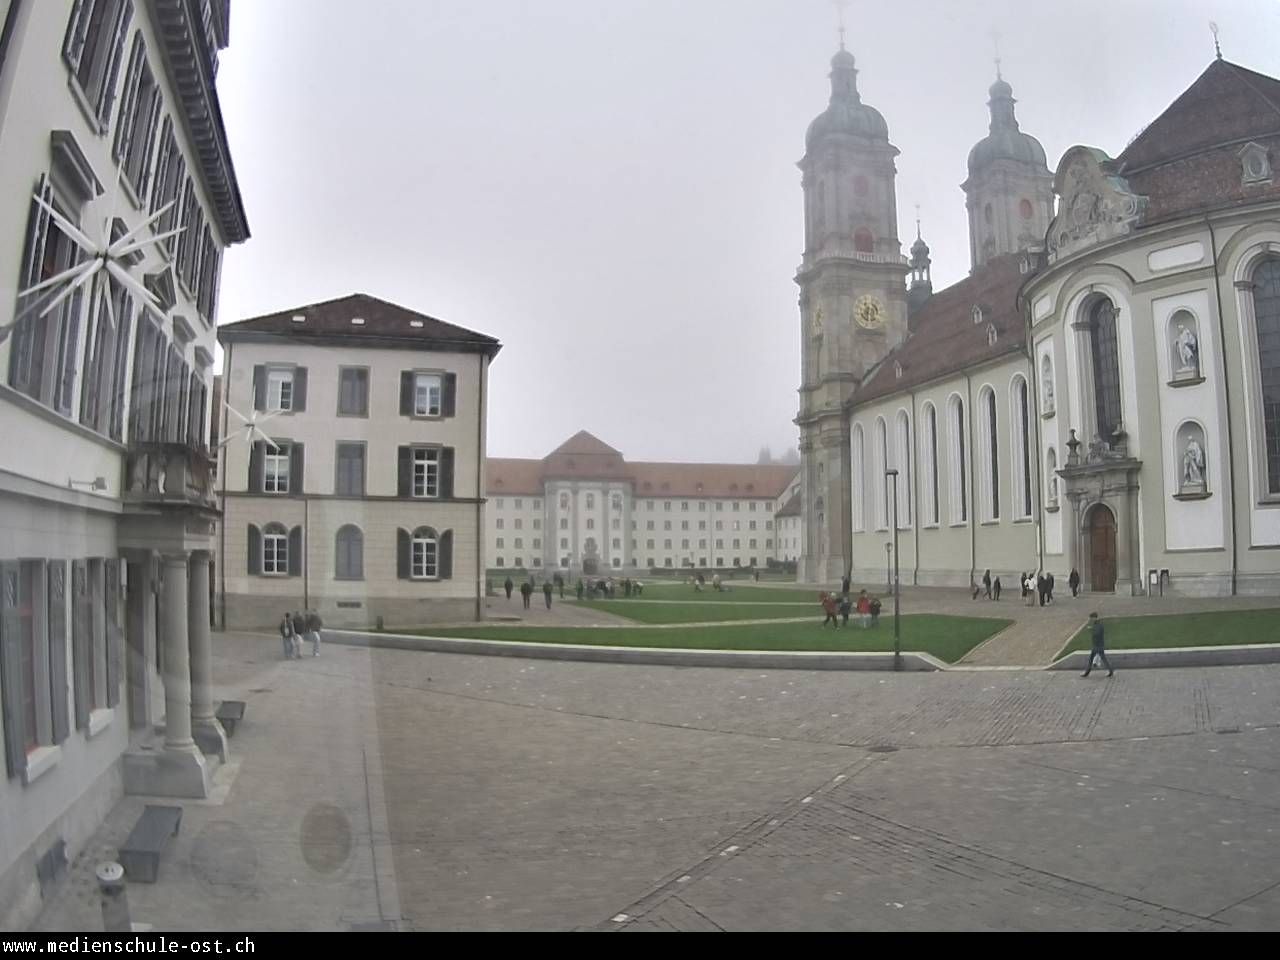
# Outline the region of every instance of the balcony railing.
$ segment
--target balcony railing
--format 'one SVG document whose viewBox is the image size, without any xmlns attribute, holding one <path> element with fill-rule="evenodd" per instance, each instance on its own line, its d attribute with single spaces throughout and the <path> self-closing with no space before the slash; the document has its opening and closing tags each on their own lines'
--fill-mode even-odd
<svg viewBox="0 0 1280 960">
<path fill-rule="evenodd" d="M 870 263 L 878 263 L 908 266 L 910 261 L 905 257 L 900 255 L 858 251 L 853 246 L 840 243 L 828 242 L 819 249 L 810 251 L 805 254 L 802 266 L 807 268 L 818 262 L 830 259 L 850 259 Z"/>
<path fill-rule="evenodd" d="M 211 507 L 216 506 L 214 478 L 215 463 L 206 450 L 179 443 L 164 442 L 131 443 L 125 457 L 124 500 L 136 502 L 184 504 Z"/>
</svg>

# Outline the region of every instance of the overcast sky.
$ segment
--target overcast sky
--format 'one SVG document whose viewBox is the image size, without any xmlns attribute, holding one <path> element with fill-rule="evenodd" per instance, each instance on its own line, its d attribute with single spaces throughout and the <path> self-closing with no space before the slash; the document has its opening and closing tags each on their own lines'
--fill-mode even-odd
<svg viewBox="0 0 1280 960">
<path fill-rule="evenodd" d="M 762 444 L 778 453 L 795 444 L 799 353 L 798 291 L 792 279 L 803 249 L 799 161 L 807 125 L 827 104 L 829 60 L 838 45 L 835 8 L 825 0 L 233 0 L 230 45 L 217 78 L 253 239 L 227 254 L 219 319 L 228 322 L 361 291 L 499 338 L 505 345 L 490 373 L 489 456 L 541 457 L 579 429 L 589 430 L 634 460 L 753 461 Z M 1273 0 L 1081 0 L 1067 4 L 1012 0 L 854 1 L 846 17 L 863 100 L 882 111 L 898 149 L 899 237 L 910 246 L 917 202 L 933 252 L 935 289 L 964 277 L 969 267 L 963 183 L 968 150 L 988 132 L 987 89 L 994 78 L 992 31 L 998 32 L 1005 77 L 1014 88 L 1021 128 L 1042 140 L 1053 168 L 1067 147 L 1084 142 L 1115 155 L 1205 69 L 1214 55 L 1208 20 L 1218 21 L 1226 59 L 1280 77 L 1280 4 Z"/>
</svg>

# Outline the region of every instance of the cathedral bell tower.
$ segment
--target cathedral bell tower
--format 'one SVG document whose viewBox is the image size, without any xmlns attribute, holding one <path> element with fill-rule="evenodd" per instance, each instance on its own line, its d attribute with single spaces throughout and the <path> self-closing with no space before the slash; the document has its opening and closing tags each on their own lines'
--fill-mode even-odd
<svg viewBox="0 0 1280 960">
<path fill-rule="evenodd" d="M 805 207 L 805 249 L 799 272 L 802 360 L 799 416 L 805 542 L 799 578 L 805 582 L 837 582 L 851 569 L 851 532 L 849 526 L 849 433 L 843 407 L 864 374 L 905 338 L 907 331 L 907 266 L 898 237 L 895 158 L 899 152 L 889 141 L 886 121 L 878 111 L 863 102 L 858 91 L 855 58 L 842 45 L 832 61 L 830 106 L 808 127 L 805 157 L 800 161 Z"/>
</svg>

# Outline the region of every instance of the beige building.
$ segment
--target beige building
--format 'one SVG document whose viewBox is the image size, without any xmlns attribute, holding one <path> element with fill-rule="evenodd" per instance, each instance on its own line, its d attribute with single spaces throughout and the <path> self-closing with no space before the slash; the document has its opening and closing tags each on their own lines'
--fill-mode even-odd
<svg viewBox="0 0 1280 960">
<path fill-rule="evenodd" d="M 1051 175 L 1042 146 L 1018 127 L 1011 85 L 999 76 L 990 90 L 991 131 L 970 152 L 965 185 L 970 226 L 971 275 L 943 291 L 932 291 L 930 249 L 918 235 L 900 274 L 885 280 L 898 243 L 876 231 L 894 188 L 886 126 L 852 89 L 853 59 L 843 50 L 834 60 L 832 105 L 810 130 L 804 180 L 808 228 L 801 305 L 805 356 L 800 423 L 805 439 L 805 580 L 835 580 L 842 566 L 857 582 L 883 579 L 895 538 L 904 583 L 968 585 L 988 571 L 1011 588 L 1020 573 L 1047 569 L 1063 582 L 1074 568 L 1088 590 L 1223 595 L 1280 592 L 1280 182 L 1272 173 L 1280 141 L 1280 81 L 1218 59 L 1116 158 L 1088 145 L 1070 148 Z M 897 337 L 898 303 L 906 300 L 906 338 Z"/>
<path fill-rule="evenodd" d="M 315 609 L 327 625 L 401 625 L 480 618 L 484 578 L 480 533 L 484 529 L 485 429 L 488 367 L 501 347 L 496 340 L 363 294 L 221 326 L 217 333 L 225 351 L 223 380 L 228 408 L 221 412 L 220 434 L 226 439 L 217 474 L 225 517 L 219 533 L 218 614 L 227 627 L 271 626 L 287 611 Z M 233 412 L 264 418 L 260 433 L 249 437 Z"/>
<path fill-rule="evenodd" d="M 488 460 L 488 524 L 485 539 L 487 566 L 492 570 L 560 571 L 572 576 L 608 573 L 630 575 L 654 569 L 764 568 L 778 555 L 774 513 L 797 473 L 796 466 L 630 462 L 618 451 L 583 430 L 542 460 L 492 459 Z"/>
<path fill-rule="evenodd" d="M 122 793 L 203 797 L 227 751 L 210 684 L 209 571 L 217 516 L 207 444 L 219 274 L 223 248 L 248 238 L 213 78 L 229 33 L 227 0 L 0 0 L 0 402 L 0 691 L 5 769 L 0 782 L 0 929 L 20 928 L 30 921 Z M 95 261 L 111 263 L 70 292 L 72 277 Z"/>
</svg>

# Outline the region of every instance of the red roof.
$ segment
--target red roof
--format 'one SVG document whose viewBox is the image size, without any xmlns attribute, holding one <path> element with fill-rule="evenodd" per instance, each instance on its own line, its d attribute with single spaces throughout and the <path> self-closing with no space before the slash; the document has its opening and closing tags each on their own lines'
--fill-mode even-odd
<svg viewBox="0 0 1280 960">
<path fill-rule="evenodd" d="M 583 430 L 542 460 L 491 458 L 487 459 L 488 495 L 543 495 L 545 480 L 552 479 L 618 480 L 631 482 L 636 497 L 729 498 L 775 498 L 784 492 L 799 470 L 797 465 L 666 463 L 627 463 L 622 454 Z"/>
<path fill-rule="evenodd" d="M 1214 60 L 1199 78 L 1132 142 L 1116 160 L 1117 170 L 1135 193 L 1149 198 L 1142 220 L 1143 226 L 1194 213 L 1280 198 L 1280 178 L 1272 178 L 1272 183 L 1244 184 L 1240 151 L 1250 141 L 1268 148 L 1274 165 L 1280 165 L 1280 81 L 1224 60 Z"/>
<path fill-rule="evenodd" d="M 1008 254 L 989 260 L 965 279 L 932 295 L 913 318 L 913 331 L 903 343 L 874 368 L 852 396 L 855 406 L 909 389 L 963 369 L 1022 350 L 1024 323 L 1017 304 L 1017 294 L 1026 277 L 1022 271 L 1023 254 Z M 989 326 L 996 327 L 996 344 L 989 344 Z M 974 307 L 982 308 L 982 321 L 974 322 Z"/>
</svg>

